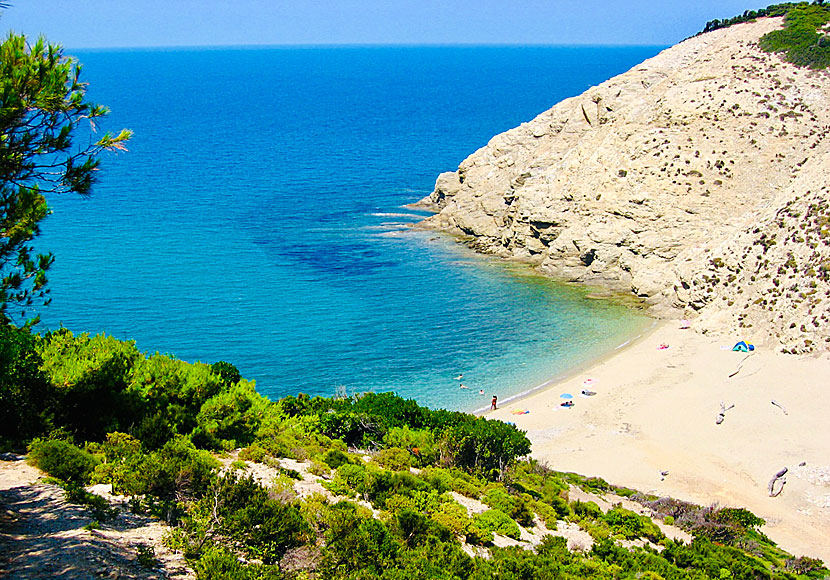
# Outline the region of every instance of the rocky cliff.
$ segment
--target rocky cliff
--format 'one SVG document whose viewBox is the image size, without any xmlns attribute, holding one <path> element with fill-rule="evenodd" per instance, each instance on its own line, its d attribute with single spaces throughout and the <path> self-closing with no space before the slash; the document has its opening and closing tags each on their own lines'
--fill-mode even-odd
<svg viewBox="0 0 830 580">
<path fill-rule="evenodd" d="M 439 175 L 434 192 L 418 205 L 438 212 L 420 225 L 466 236 L 477 250 L 536 263 L 542 272 L 558 278 L 633 292 L 645 300 L 657 315 L 694 317 L 702 330 L 733 333 L 795 353 L 828 348 L 830 303 L 830 231 L 828 227 L 830 182 L 830 72 L 798 68 L 757 48 L 760 36 L 783 25 L 781 18 L 766 18 L 693 37 L 574 98 L 564 100 L 531 121 L 496 137 L 461 163 L 457 171 Z"/>
</svg>

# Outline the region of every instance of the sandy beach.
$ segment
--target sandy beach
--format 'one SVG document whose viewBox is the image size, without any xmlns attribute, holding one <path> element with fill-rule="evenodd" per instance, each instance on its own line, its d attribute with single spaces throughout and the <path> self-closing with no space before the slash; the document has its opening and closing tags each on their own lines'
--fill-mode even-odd
<svg viewBox="0 0 830 580">
<path fill-rule="evenodd" d="M 635 342 L 593 366 L 524 399 L 510 402 L 486 416 L 512 422 L 526 431 L 533 444 L 533 455 L 555 469 L 602 477 L 611 483 L 706 505 L 745 507 L 766 520 L 763 532 L 794 556 L 806 555 L 830 562 L 830 419 L 830 353 L 800 357 L 780 354 L 773 345 L 758 344 L 750 355 L 730 350 L 738 340 L 753 341 L 753 336 L 711 336 L 680 328 L 677 321 L 661 322 Z M 789 469 L 782 494 L 769 498 L 768 483 L 784 466 Z M 562 393 L 573 394 L 573 408 L 561 408 Z M 722 402 L 729 408 L 721 424 L 716 423 Z M 582 389 L 596 392 L 595 396 L 581 396 Z"/>
</svg>

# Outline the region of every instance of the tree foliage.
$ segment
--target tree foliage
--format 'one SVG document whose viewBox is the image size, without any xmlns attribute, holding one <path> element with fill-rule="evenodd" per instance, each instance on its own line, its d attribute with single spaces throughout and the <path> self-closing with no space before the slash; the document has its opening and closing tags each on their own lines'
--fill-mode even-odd
<svg viewBox="0 0 830 580">
<path fill-rule="evenodd" d="M 40 222 L 50 213 L 45 194 L 74 192 L 83 195 L 89 194 L 100 162 L 98 156 L 104 150 L 122 150 L 131 133 L 125 129 L 116 135 L 106 134 L 84 146 L 77 146 L 79 134 L 94 132 L 97 120 L 109 113 L 106 108 L 85 100 L 86 84 L 81 81 L 81 66 L 73 59 L 65 56 L 62 48 L 40 39 L 30 46 L 24 36 L 11 34 L 0 46 L 0 321 L 24 318 L 36 299 L 48 304 L 47 271 L 54 260 L 50 253 L 35 254 L 31 242 L 40 232 Z M 20 311 L 10 312 L 10 306 L 20 307 Z"/>
</svg>

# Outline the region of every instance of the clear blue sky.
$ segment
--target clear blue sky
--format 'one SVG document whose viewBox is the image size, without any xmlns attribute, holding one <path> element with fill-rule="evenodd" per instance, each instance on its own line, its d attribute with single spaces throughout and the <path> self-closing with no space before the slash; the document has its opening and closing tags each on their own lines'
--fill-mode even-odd
<svg viewBox="0 0 830 580">
<path fill-rule="evenodd" d="M 756 3 L 751 0 L 509 0 L 95 0 L 11 0 L 12 6 L 3 12 L 0 27 L 30 36 L 42 35 L 68 48 L 165 46 L 341 44 L 673 44 L 701 30 L 708 20 L 728 17 L 769 4 L 772 0 Z"/>
</svg>

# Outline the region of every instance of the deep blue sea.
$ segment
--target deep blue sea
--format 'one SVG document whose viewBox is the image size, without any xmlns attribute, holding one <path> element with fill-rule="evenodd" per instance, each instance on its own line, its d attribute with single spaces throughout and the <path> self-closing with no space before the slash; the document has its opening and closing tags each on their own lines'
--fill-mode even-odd
<svg viewBox="0 0 830 580">
<path fill-rule="evenodd" d="M 57 256 L 50 276 L 53 303 L 42 311 L 42 329 L 60 327 L 135 340 L 141 351 L 169 353 L 187 361 L 231 361 L 268 396 L 392 390 L 430 406 L 469 410 L 485 407 L 493 393 L 506 400 L 619 345 L 645 325 L 644 318 L 606 302 L 586 299 L 584 290 L 541 279 L 525 268 L 476 255 L 446 236 L 405 228 L 421 217 L 404 207 L 430 193 L 439 172 L 451 170 L 494 135 L 528 120 L 564 98 L 578 94 L 657 53 L 661 47 L 342 47 L 115 51 L 79 51 L 91 99 L 112 108 L 105 130 L 134 129 L 129 154 L 105 155 L 98 185 L 89 199 L 67 196 L 54 199 L 39 245 Z"/>
</svg>

